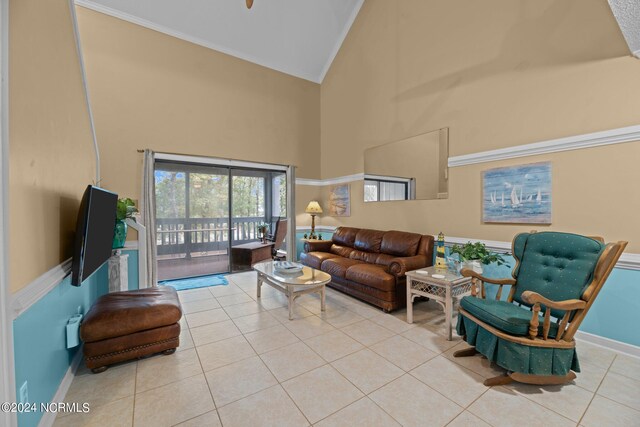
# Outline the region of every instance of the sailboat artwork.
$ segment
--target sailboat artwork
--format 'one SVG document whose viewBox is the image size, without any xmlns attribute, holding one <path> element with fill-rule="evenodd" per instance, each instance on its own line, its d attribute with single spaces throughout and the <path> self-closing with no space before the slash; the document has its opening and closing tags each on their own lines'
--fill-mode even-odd
<svg viewBox="0 0 640 427">
<path fill-rule="evenodd" d="M 488 170 L 483 172 L 483 222 L 490 223 L 512 223 L 551 224 L 552 192 L 551 172 L 552 168 L 550 162 L 529 164 Z"/>
</svg>

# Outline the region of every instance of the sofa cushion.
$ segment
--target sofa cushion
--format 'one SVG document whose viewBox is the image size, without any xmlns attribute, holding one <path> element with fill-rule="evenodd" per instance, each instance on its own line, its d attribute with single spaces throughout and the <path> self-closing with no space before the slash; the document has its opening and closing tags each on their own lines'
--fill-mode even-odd
<svg viewBox="0 0 640 427">
<path fill-rule="evenodd" d="M 460 306 L 476 318 L 508 334 L 520 336 L 527 336 L 529 332 L 529 323 L 532 316 L 532 312 L 526 308 L 520 307 L 515 304 L 504 301 L 488 300 L 467 296 L 460 301 Z M 558 329 L 558 324 L 552 322 L 550 326 L 549 336 L 553 338 L 556 334 Z M 542 333 L 544 317 L 539 316 L 539 333 Z"/>
<path fill-rule="evenodd" d="M 384 266 L 369 264 L 360 264 L 352 266 L 347 269 L 345 278 L 386 292 L 393 291 L 395 288 L 395 278 L 386 272 Z"/>
<path fill-rule="evenodd" d="M 354 249 L 350 247 L 333 244 L 331 247 L 330 252 L 333 254 L 338 255 L 342 257 L 349 258 L 353 250 Z"/>
<path fill-rule="evenodd" d="M 385 232 L 376 230 L 364 229 L 360 229 L 356 235 L 354 246 L 356 249 L 367 252 L 373 252 L 377 253 L 380 252 L 380 248 L 383 236 L 384 236 Z"/>
<path fill-rule="evenodd" d="M 306 265 L 312 268 L 320 269 L 322 262 L 327 259 L 339 257 L 339 255 L 334 254 L 326 252 L 311 252 L 307 253 L 301 253 L 300 260 Z"/>
<path fill-rule="evenodd" d="M 338 227 L 335 231 L 332 237 L 332 241 L 337 245 L 342 246 L 354 247 L 355 239 L 359 229 L 355 228 L 347 227 Z"/>
<path fill-rule="evenodd" d="M 350 254 L 349 258 L 373 264 L 376 263 L 377 259 L 379 255 L 378 253 L 359 251 L 361 250 L 353 250 Z"/>
<path fill-rule="evenodd" d="M 381 244 L 380 251 L 387 254 L 398 256 L 414 256 L 417 252 L 418 245 L 422 237 L 420 234 L 397 231 L 389 231 L 384 234 Z"/>
<path fill-rule="evenodd" d="M 344 278 L 347 270 L 350 267 L 357 264 L 361 264 L 363 262 L 347 258 L 337 257 L 336 258 L 326 259 L 322 264 L 320 269 L 325 272 L 333 276 Z"/>
</svg>

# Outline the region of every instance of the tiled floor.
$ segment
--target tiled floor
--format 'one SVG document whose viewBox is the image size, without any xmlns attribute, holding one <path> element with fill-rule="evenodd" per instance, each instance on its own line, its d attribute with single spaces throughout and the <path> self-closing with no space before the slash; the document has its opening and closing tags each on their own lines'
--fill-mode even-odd
<svg viewBox="0 0 640 427">
<path fill-rule="evenodd" d="M 640 426 L 640 360 L 621 355 L 584 343 L 578 343 L 582 371 L 573 385 L 540 387 L 520 384 L 489 388 L 482 385 L 483 379 L 503 373 L 480 356 L 454 359 L 451 353 L 467 346 L 458 338 L 451 342 L 442 337 L 444 320 L 441 309 L 431 302 L 420 302 L 415 307 L 415 325 L 405 323 L 405 310 L 388 314 L 333 290 L 327 290 L 327 312 L 321 313 L 317 295 L 307 295 L 297 301 L 295 320 L 289 322 L 285 297 L 268 286 L 263 287 L 262 299 L 257 302 L 255 295 L 256 277 L 252 272 L 229 276 L 230 285 L 181 292 L 184 312 L 181 346 L 174 355 L 153 357 L 116 366 L 99 375 L 80 369 L 67 395 L 67 401 L 91 403 L 91 413 L 58 417 L 56 426 L 309 426 L 514 426 L 539 425 L 568 426 Z"/>
</svg>

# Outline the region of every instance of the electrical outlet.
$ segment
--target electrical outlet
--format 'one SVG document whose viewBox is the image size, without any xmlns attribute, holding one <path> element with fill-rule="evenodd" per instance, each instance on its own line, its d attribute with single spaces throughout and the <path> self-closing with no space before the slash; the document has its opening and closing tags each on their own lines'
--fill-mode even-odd
<svg viewBox="0 0 640 427">
<path fill-rule="evenodd" d="M 28 385 L 27 381 L 25 381 L 20 388 L 19 393 L 19 398 L 20 402 L 18 403 L 22 403 L 25 404 L 29 402 L 28 391 Z"/>
</svg>

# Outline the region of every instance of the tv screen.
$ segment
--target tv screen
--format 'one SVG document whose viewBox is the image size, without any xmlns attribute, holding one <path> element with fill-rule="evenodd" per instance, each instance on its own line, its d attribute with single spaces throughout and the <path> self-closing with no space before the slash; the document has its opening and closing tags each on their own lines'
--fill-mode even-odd
<svg viewBox="0 0 640 427">
<path fill-rule="evenodd" d="M 72 263 L 72 285 L 78 286 L 105 262 L 111 257 L 116 217 L 116 208 L 118 196 L 114 193 L 94 186 L 89 185 L 84 193 L 80 207 L 77 220 L 74 251 Z"/>
</svg>

